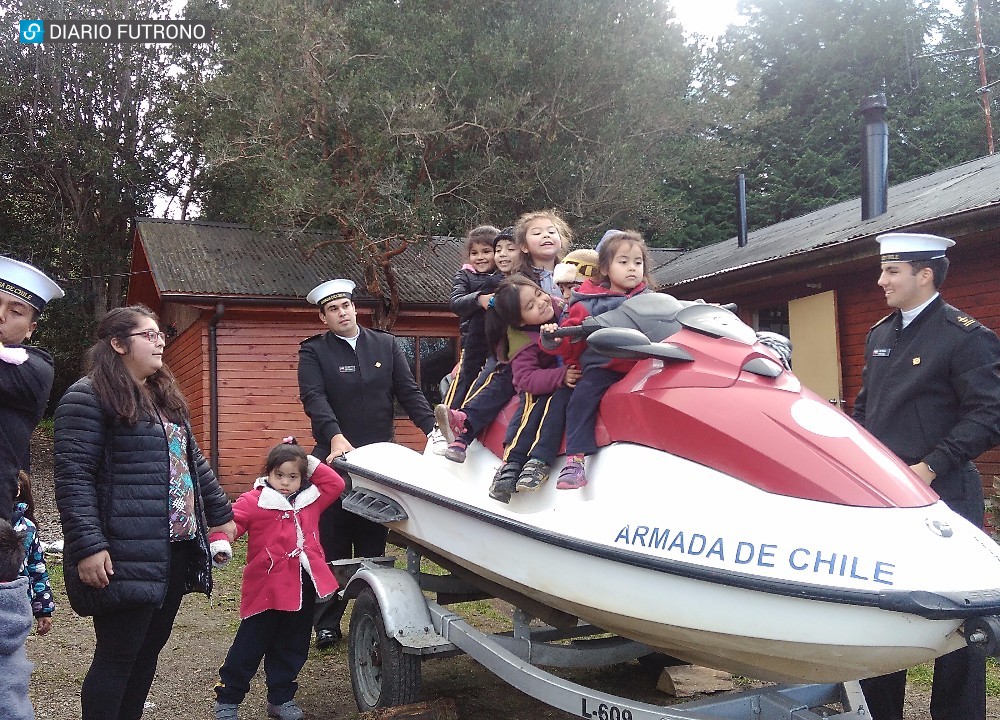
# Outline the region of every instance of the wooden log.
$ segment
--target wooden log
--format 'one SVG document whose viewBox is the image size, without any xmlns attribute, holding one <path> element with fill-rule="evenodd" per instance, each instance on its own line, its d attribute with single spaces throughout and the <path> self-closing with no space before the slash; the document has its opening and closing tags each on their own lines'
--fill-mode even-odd
<svg viewBox="0 0 1000 720">
<path fill-rule="evenodd" d="M 672 696 L 680 698 L 695 696 L 700 694 L 732 690 L 736 688 L 731 673 L 698 666 L 682 665 L 665 667 L 656 685 L 657 689 Z"/>
<path fill-rule="evenodd" d="M 391 708 L 381 708 L 362 713 L 358 716 L 359 720 L 458 720 L 457 708 L 453 699 L 449 698 L 444 698 L 431 701 L 420 702 Z"/>
</svg>

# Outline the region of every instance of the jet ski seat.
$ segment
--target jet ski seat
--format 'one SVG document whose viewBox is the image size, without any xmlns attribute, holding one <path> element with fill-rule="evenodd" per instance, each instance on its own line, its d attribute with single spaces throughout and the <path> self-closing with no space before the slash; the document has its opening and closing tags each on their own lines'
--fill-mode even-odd
<svg viewBox="0 0 1000 720">
<path fill-rule="evenodd" d="M 648 293 L 632 298 L 618 308 L 586 320 L 583 327 L 591 332 L 604 327 L 621 327 L 637 329 L 649 338 L 651 342 L 660 342 L 681 329 L 682 325 L 677 319 L 677 314 L 686 307 L 696 303 L 679 301 L 672 296 L 660 293 Z M 511 399 L 496 418 L 480 436 L 479 440 L 498 457 L 503 457 L 503 442 L 508 425 L 517 413 L 519 401 L 517 397 Z M 596 434 L 598 448 L 611 444 L 611 439 L 603 419 L 598 415 Z M 565 437 L 559 453 L 565 453 Z"/>
</svg>

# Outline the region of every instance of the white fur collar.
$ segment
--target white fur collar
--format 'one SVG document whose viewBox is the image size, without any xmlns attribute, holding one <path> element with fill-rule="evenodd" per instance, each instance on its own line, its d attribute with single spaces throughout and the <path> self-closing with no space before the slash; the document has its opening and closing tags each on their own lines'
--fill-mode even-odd
<svg viewBox="0 0 1000 720">
<path fill-rule="evenodd" d="M 294 497 L 294 508 L 287 498 L 268 486 L 266 475 L 256 478 L 253 488 L 263 488 L 257 506 L 266 509 L 287 510 L 300 509 L 310 504 L 319 498 L 319 492 L 315 485 L 311 485 Z M 311 478 L 320 461 L 312 455 L 307 455 L 307 478 Z"/>
<path fill-rule="evenodd" d="M 258 502 L 258 506 L 264 509 L 281 510 L 299 510 L 319 499 L 320 495 L 315 485 L 311 485 L 298 493 L 291 504 L 288 498 L 267 485 L 263 484 Z M 265 479 L 261 477 L 258 482 Z"/>
</svg>

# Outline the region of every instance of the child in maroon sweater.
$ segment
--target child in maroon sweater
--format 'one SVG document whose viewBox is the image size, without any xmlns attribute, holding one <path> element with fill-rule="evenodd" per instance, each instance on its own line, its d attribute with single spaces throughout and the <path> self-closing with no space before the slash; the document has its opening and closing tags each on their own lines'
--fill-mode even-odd
<svg viewBox="0 0 1000 720">
<path fill-rule="evenodd" d="M 561 444 L 565 421 L 565 411 L 572 387 L 580 376 L 580 369 L 559 363 L 558 359 L 542 351 L 538 344 L 540 325 L 554 321 L 561 310 L 561 301 L 553 297 L 527 277 L 515 275 L 502 282 L 496 293 L 493 305 L 487 315 L 487 336 L 498 348 L 498 355 L 509 361 L 515 390 L 520 393 L 520 405 L 516 420 L 508 427 L 503 464 L 496 473 L 490 489 L 490 497 L 508 503 L 512 493 L 521 490 L 535 490 L 546 480 Z"/>
</svg>

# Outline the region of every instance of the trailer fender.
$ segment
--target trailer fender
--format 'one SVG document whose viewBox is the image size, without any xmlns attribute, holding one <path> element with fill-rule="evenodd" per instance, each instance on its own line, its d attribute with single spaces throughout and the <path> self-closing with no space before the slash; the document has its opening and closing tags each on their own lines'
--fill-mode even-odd
<svg viewBox="0 0 1000 720">
<path fill-rule="evenodd" d="M 361 567 L 351 578 L 343 592 L 344 599 L 354 599 L 366 588 L 371 588 L 379 607 L 387 637 L 393 638 L 403 646 L 420 652 L 441 651 L 452 645 L 435 632 L 425 597 L 413 576 L 403 569 L 379 567 L 363 561 Z"/>
</svg>

